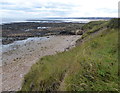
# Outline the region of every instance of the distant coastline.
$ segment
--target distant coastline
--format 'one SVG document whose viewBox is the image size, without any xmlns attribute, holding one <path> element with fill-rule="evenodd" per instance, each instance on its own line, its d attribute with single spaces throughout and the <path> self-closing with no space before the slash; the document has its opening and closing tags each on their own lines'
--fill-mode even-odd
<svg viewBox="0 0 120 93">
<path fill-rule="evenodd" d="M 60 17 L 55 17 L 57 18 L 38 18 L 34 19 L 36 18 L 32 19 L 17 19 L 7 18 L 3 18 L 0 24 L 2 25 L 3 24 L 17 23 L 22 22 L 39 22 L 48 23 L 52 22 L 53 24 L 53 22 L 57 23 L 66 22 L 82 23 L 85 23 L 96 20 L 108 20 L 113 18 L 115 17 L 65 17 L 67 18 L 63 17 L 64 18 Z"/>
</svg>

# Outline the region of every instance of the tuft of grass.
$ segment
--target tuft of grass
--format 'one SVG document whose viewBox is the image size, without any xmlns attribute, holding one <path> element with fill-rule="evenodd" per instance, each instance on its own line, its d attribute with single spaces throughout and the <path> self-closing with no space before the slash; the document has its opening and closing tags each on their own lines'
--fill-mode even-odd
<svg viewBox="0 0 120 93">
<path fill-rule="evenodd" d="M 48 92 L 55 91 L 62 91 L 62 89 L 60 89 L 62 81 L 63 82 L 64 82 L 63 86 L 64 90 L 69 91 L 119 91 L 118 84 L 118 29 L 108 29 L 103 32 L 95 37 L 90 36 L 92 39 L 83 43 L 79 46 L 77 46 L 74 48 L 68 51 L 56 54 L 57 55 L 50 56 L 46 56 L 39 60 L 37 63 L 33 65 L 29 73 L 25 75 L 25 76 L 22 88 L 20 91 L 44 91 Z"/>
</svg>

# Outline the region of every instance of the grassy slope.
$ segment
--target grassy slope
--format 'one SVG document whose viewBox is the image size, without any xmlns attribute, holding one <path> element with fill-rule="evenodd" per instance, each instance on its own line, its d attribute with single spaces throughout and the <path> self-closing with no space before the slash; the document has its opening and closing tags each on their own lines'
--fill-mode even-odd
<svg viewBox="0 0 120 93">
<path fill-rule="evenodd" d="M 118 60 L 117 55 L 118 57 L 117 45 L 118 37 L 117 39 L 118 30 L 114 28 L 109 28 L 106 30 L 98 35 L 93 37 L 89 35 L 89 36 L 86 37 L 93 38 L 89 41 L 87 41 L 81 45 L 76 47 L 71 50 L 67 51 L 68 52 L 59 53 L 53 56 L 46 56 L 44 57 L 38 62 L 32 66 L 31 70 L 25 77 L 21 91 L 54 91 L 58 90 L 77 91 L 93 91 L 91 90 L 98 91 L 118 91 Z"/>
</svg>

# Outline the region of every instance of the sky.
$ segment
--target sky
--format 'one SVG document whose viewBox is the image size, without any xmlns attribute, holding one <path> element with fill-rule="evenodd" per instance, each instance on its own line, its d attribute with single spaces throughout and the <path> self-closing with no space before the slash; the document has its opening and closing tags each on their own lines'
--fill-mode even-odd
<svg viewBox="0 0 120 93">
<path fill-rule="evenodd" d="M 45 17 L 117 17 L 118 15 L 118 1 L 120 0 L 0 0 L 0 8 L 1 6 L 0 13 L 3 15 L 0 15 L 0 18 L 9 18 L 26 19 L 42 18 Z"/>
</svg>

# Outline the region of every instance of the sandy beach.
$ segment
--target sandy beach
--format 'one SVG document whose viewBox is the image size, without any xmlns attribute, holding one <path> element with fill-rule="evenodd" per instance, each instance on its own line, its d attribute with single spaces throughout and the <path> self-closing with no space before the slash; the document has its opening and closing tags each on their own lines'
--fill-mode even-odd
<svg viewBox="0 0 120 93">
<path fill-rule="evenodd" d="M 3 48 L 2 57 L 2 64 L 3 62 L 2 71 L 2 90 L 5 91 L 18 91 L 21 87 L 22 82 L 24 78 L 24 75 L 30 70 L 31 66 L 35 63 L 42 57 L 48 55 L 52 55 L 58 52 L 62 52 L 75 46 L 75 42 L 82 36 L 78 35 L 71 35 L 69 36 L 53 36 L 45 37 L 47 38 L 42 40 L 38 38 L 36 39 L 38 40 L 33 40 L 31 39 L 28 41 L 23 40 L 23 41 L 14 41 L 18 43 L 13 44 L 15 45 L 7 46 L 7 45 Z M 22 44 L 20 43 L 22 42 Z"/>
</svg>

